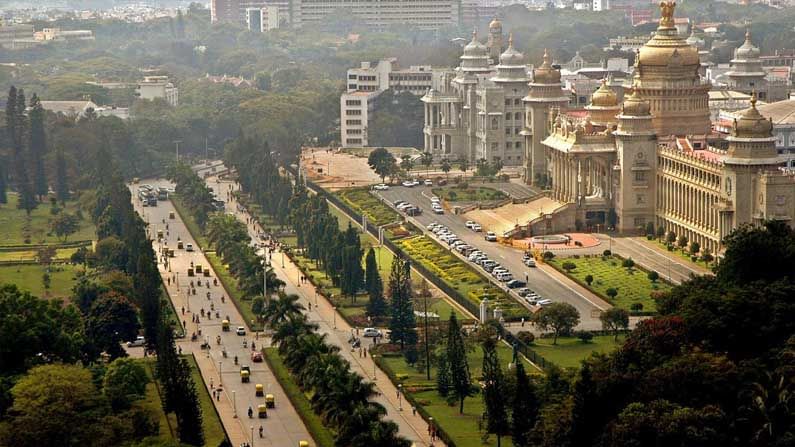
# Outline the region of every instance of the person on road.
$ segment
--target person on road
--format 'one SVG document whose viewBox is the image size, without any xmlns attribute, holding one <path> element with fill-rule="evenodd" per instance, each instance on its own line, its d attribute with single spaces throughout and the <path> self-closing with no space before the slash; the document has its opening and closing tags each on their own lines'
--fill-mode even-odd
<svg viewBox="0 0 795 447">
<path fill-rule="evenodd" d="M 259 427 L 259 437 L 262 438 L 264 437 L 263 432 L 263 428 L 261 424 Z"/>
<path fill-rule="evenodd" d="M 251 406 L 249 406 L 248 410 L 248 414 L 249 418 L 252 418 L 253 416 L 253 410 Z"/>
</svg>

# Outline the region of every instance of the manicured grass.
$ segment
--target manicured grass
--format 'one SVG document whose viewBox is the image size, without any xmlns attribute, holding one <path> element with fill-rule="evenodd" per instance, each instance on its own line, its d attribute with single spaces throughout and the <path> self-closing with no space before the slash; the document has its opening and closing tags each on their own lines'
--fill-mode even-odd
<svg viewBox="0 0 795 447">
<path fill-rule="evenodd" d="M 673 250 L 669 251 L 665 242 L 655 239 L 652 241 L 637 239 L 642 243 L 648 243 L 653 245 L 661 251 L 663 251 L 674 254 L 687 263 L 695 265 L 702 268 L 711 269 L 713 263 L 706 263 L 700 260 L 701 253 L 699 253 L 699 261 L 693 262 L 689 251 L 683 251 L 675 242 Z"/>
<path fill-rule="evenodd" d="M 262 330 L 262 325 L 256 322 L 256 318 L 251 308 L 253 299 L 245 299 L 244 295 L 238 288 L 238 282 L 229 271 L 227 266 L 215 252 L 205 252 L 204 254 L 212 266 L 216 274 L 230 295 L 245 320 L 245 324 L 253 331 L 258 331 Z"/>
<path fill-rule="evenodd" d="M 366 216 L 367 220 L 377 226 L 386 224 L 401 220 L 400 215 L 373 195 L 365 188 L 353 188 L 351 189 L 344 189 L 334 193 L 344 202 L 350 206 L 355 211 L 361 215 Z"/>
<path fill-rule="evenodd" d="M 433 188 L 433 193 L 444 200 L 451 202 L 470 202 L 493 201 L 497 201 L 505 199 L 506 195 L 502 192 L 491 188 L 478 186 L 479 187 L 468 187 L 465 189 L 454 186 L 449 187 Z"/>
<path fill-rule="evenodd" d="M 395 241 L 415 262 L 419 262 L 423 266 L 455 289 L 474 304 L 479 305 L 483 297 L 488 297 L 492 307 L 499 306 L 506 318 L 512 318 L 529 317 L 529 311 L 502 291 L 492 286 L 488 280 L 450 252 L 427 236 L 418 236 Z"/>
<path fill-rule="evenodd" d="M 36 259 L 37 254 L 37 250 L 16 250 L 12 251 L 0 251 L 0 262 L 5 261 L 32 261 Z M 78 250 L 77 246 L 72 248 L 62 248 L 56 249 L 56 253 L 54 259 L 59 260 L 67 260 Z"/>
<path fill-rule="evenodd" d="M 219 417 L 215 410 L 213 402 L 208 390 L 208 386 L 204 382 L 193 355 L 184 356 L 191 368 L 191 375 L 197 390 L 203 417 L 202 422 L 206 446 L 218 446 L 226 437 L 226 435 Z"/>
<path fill-rule="evenodd" d="M 619 335 L 617 343 L 612 335 L 604 335 L 602 336 L 595 336 L 590 343 L 584 343 L 575 337 L 559 337 L 557 341 L 557 345 L 553 345 L 553 338 L 537 338 L 531 347 L 535 351 L 549 361 L 561 367 L 570 367 L 579 368 L 581 361 L 589 357 L 593 352 L 606 353 L 613 351 L 623 343 L 625 336 Z"/>
<path fill-rule="evenodd" d="M 550 261 L 550 265 L 555 267 L 580 283 L 587 286 L 585 282 L 585 277 L 590 274 L 594 279 L 589 288 L 615 306 L 630 310 L 633 303 L 642 303 L 644 312 L 656 312 L 656 304 L 650 295 L 653 291 L 668 291 L 672 287 L 661 279 L 653 284 L 647 277 L 647 272 L 637 267 L 630 269 L 622 267 L 622 260 L 614 257 L 604 258 L 600 255 L 586 256 L 577 258 L 571 257 L 565 258 L 557 257 Z M 563 270 L 562 265 L 566 262 L 571 262 L 577 267 L 567 273 Z M 619 294 L 613 299 L 609 298 L 605 292 L 610 288 L 616 288 Z"/>
<path fill-rule="evenodd" d="M 334 447 L 334 437 L 332 431 L 325 427 L 320 417 L 312 410 L 311 405 L 307 397 L 300 389 L 291 376 L 288 370 L 284 364 L 276 348 L 267 348 L 263 350 L 265 359 L 274 375 L 276 379 L 284 390 L 290 401 L 304 423 L 317 445 L 321 447 Z"/>
<path fill-rule="evenodd" d="M 492 435 L 486 444 L 481 443 L 482 432 L 478 431 L 478 421 L 483 411 L 482 395 L 478 394 L 465 400 L 463 415 L 458 414 L 458 404 L 451 406 L 431 387 L 435 387 L 436 369 L 432 366 L 431 373 L 431 381 L 427 380 L 425 373 L 409 366 L 402 356 L 383 356 L 379 362 L 397 375 L 403 375 L 407 376 L 402 382 L 404 390 L 412 395 L 415 399 L 434 419 L 445 432 L 452 437 L 457 446 L 467 447 L 496 446 L 496 438 Z M 468 362 L 472 379 L 476 381 L 482 374 L 482 349 L 478 346 L 467 354 Z M 497 348 L 498 357 L 504 373 L 508 373 L 507 366 L 512 359 L 512 349 L 503 343 L 498 343 Z M 525 362 L 525 367 L 529 374 L 537 371 L 533 366 Z M 502 446 L 508 446 L 512 445 L 508 436 L 502 439 Z"/>
<path fill-rule="evenodd" d="M 170 194 L 169 199 L 175 208 L 180 217 L 195 240 L 200 249 L 205 250 L 209 248 L 209 243 L 203 233 L 197 222 L 195 220 L 187 207 L 182 202 L 177 194 Z"/>
<path fill-rule="evenodd" d="M 57 244 L 63 242 L 54 233 L 50 235 L 50 227 L 49 223 L 53 216 L 50 211 L 51 206 L 49 202 L 39 204 L 37 208 L 32 211 L 29 219 L 24 210 L 17 208 L 18 198 L 17 193 L 8 193 L 8 203 L 0 206 L 0 245 L 23 245 L 28 243 L 37 244 Z M 95 239 L 95 227 L 88 217 L 84 216 L 76 233 L 69 236 L 68 241 L 90 240 Z M 71 214 L 75 214 L 79 207 L 78 201 L 73 200 L 66 203 L 65 211 Z M 29 242 L 24 241 L 29 237 Z"/>
<path fill-rule="evenodd" d="M 50 271 L 51 281 L 50 289 L 45 289 L 42 280 L 46 267 L 36 264 L 25 264 L 23 265 L 12 265 L 0 266 L 0 283 L 9 283 L 16 284 L 22 291 L 27 291 L 36 296 L 43 298 L 68 298 L 71 294 L 72 288 L 77 281 L 77 273 L 83 271 L 83 266 L 78 266 L 66 264 L 53 264 Z"/>
<path fill-rule="evenodd" d="M 206 446 L 218 446 L 226 437 L 221 421 L 214 409 L 212 400 L 206 386 L 201 377 L 193 356 L 185 356 L 191 368 L 192 377 L 194 381 L 202 410 L 202 418 Z M 135 404 L 152 410 L 159 415 L 159 440 L 164 441 L 177 440 L 177 423 L 174 413 L 166 415 L 163 411 L 160 394 L 154 379 L 154 372 L 156 367 L 154 359 L 141 359 L 146 368 L 147 374 L 152 381 L 147 384 L 145 398 Z"/>
</svg>

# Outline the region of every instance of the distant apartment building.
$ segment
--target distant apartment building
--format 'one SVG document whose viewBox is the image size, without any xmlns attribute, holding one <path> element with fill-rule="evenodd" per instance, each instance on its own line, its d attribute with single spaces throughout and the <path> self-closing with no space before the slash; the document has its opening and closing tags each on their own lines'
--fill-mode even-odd
<svg viewBox="0 0 795 447">
<path fill-rule="evenodd" d="M 438 87 L 443 70 L 435 70 L 430 66 L 411 66 L 406 69 L 399 69 L 395 57 L 379 61 L 375 66 L 368 62 L 362 62 L 360 67 L 348 69 L 346 80 L 346 92 L 341 95 L 340 102 L 340 119 L 341 143 L 343 147 L 360 147 L 368 145 L 367 130 L 368 122 L 371 118 L 373 113 L 373 100 L 383 92 L 390 89 L 398 93 L 407 91 L 416 96 L 422 96 L 431 88 Z"/>
<path fill-rule="evenodd" d="M 267 5 L 266 7 L 260 8 L 246 8 L 246 26 L 249 31 L 258 32 L 265 32 L 270 30 L 279 28 L 280 24 L 280 17 L 278 5 Z"/>
<path fill-rule="evenodd" d="M 96 40 L 92 30 L 63 30 L 59 28 L 43 28 L 41 31 L 34 33 L 34 38 L 39 41 L 81 41 Z"/>
<path fill-rule="evenodd" d="M 14 24 L 8 25 L 0 22 L 0 47 L 8 49 L 19 49 L 26 48 L 39 44 L 33 39 L 34 33 L 34 29 L 33 25 L 27 24 Z"/>
<path fill-rule="evenodd" d="M 252 31 L 261 32 L 277 28 L 284 24 L 290 23 L 292 0 L 211 0 L 211 20 L 214 24 L 218 22 L 239 24 Z"/>
<path fill-rule="evenodd" d="M 329 15 L 338 11 L 344 12 L 356 18 L 361 23 L 374 28 L 382 28 L 394 25 L 408 25 L 423 29 L 436 29 L 448 26 L 456 26 L 460 24 L 462 8 L 460 0 L 417 0 L 413 1 L 391 0 L 364 0 L 353 2 L 338 0 L 292 0 L 292 25 L 296 27 L 308 26 L 324 22 Z"/>
<path fill-rule="evenodd" d="M 596 12 L 609 10 L 610 8 L 610 4 L 609 0 L 592 0 L 592 10 Z"/>
<path fill-rule="evenodd" d="M 164 99 L 167 103 L 174 107 L 178 106 L 178 88 L 169 81 L 168 76 L 145 76 L 143 80 L 139 82 L 135 94 L 140 99 L 152 100 L 160 98 Z"/>
<path fill-rule="evenodd" d="M 619 37 L 609 39 L 608 46 L 604 48 L 606 51 L 614 49 L 626 52 L 635 52 L 640 50 L 649 40 L 649 36 L 630 37 L 618 36 Z"/>
<path fill-rule="evenodd" d="M 241 9 L 239 0 L 211 0 L 210 8 L 211 16 L 211 23 L 240 23 L 240 19 Z"/>
</svg>

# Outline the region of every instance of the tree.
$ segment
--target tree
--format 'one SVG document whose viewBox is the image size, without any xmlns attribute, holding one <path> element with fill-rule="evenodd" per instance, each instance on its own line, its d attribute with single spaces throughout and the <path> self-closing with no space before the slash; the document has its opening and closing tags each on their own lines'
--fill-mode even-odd
<svg viewBox="0 0 795 447">
<path fill-rule="evenodd" d="M 448 332 L 445 356 L 449 366 L 450 376 L 450 380 L 452 397 L 458 400 L 459 404 L 459 414 L 463 414 L 464 402 L 465 398 L 472 395 L 472 391 L 471 378 L 466 353 L 466 349 L 461 328 L 458 322 L 455 312 L 451 312 L 448 327 Z"/>
<path fill-rule="evenodd" d="M 34 191 L 41 202 L 43 196 L 47 194 L 48 190 L 44 159 L 47 151 L 47 146 L 44 125 L 44 110 L 37 95 L 35 93 L 31 98 L 29 106 L 28 116 L 29 122 L 29 153 L 31 174 L 33 178 Z"/>
<path fill-rule="evenodd" d="M 512 405 L 512 414 L 510 430 L 514 447 L 529 447 L 530 443 L 530 432 L 534 426 L 538 417 L 539 403 L 535 388 L 530 382 L 524 368 L 523 361 L 518 361 L 515 366 L 515 390 L 513 394 Z"/>
<path fill-rule="evenodd" d="M 576 268 L 576 264 L 573 264 L 575 263 L 569 261 L 565 261 L 564 263 L 563 261 L 562 268 L 568 273 L 569 273 Z"/>
<path fill-rule="evenodd" d="M 414 163 L 412 159 L 411 155 L 407 154 L 401 157 L 401 161 L 400 165 L 402 169 L 406 171 L 408 173 L 413 169 Z"/>
<path fill-rule="evenodd" d="M 592 283 L 594 279 L 594 278 L 591 274 L 587 274 L 584 279 L 588 286 L 590 286 Z"/>
<path fill-rule="evenodd" d="M 269 91 L 271 87 L 271 75 L 267 72 L 261 71 L 256 74 L 255 78 L 255 82 L 259 90 L 264 91 Z"/>
<path fill-rule="evenodd" d="M 448 178 L 449 180 L 449 172 L 452 168 L 450 162 L 447 158 L 444 158 L 441 163 L 441 169 L 445 174 L 447 179 Z"/>
<path fill-rule="evenodd" d="M 605 294 L 612 299 L 613 299 L 618 295 L 618 291 L 617 288 L 616 288 L 611 287 L 606 289 Z"/>
<path fill-rule="evenodd" d="M 671 245 L 675 243 L 676 241 L 676 233 L 673 231 L 669 231 L 667 234 L 666 239 L 666 243 L 669 245 Z"/>
<path fill-rule="evenodd" d="M 70 197 L 67 175 L 66 161 L 65 161 L 63 149 L 59 146 L 56 152 L 56 186 L 56 198 L 63 206 Z"/>
<path fill-rule="evenodd" d="M 52 231 L 65 242 L 69 236 L 75 233 L 79 230 L 79 225 L 80 221 L 76 216 L 65 212 L 61 212 L 57 216 L 53 218 L 50 224 Z"/>
<path fill-rule="evenodd" d="M 699 243 L 695 241 L 693 241 L 690 245 L 690 252 L 692 256 L 696 256 L 699 252 L 701 248 Z"/>
<path fill-rule="evenodd" d="M 368 157 L 368 164 L 381 179 L 383 184 L 385 177 L 393 174 L 396 166 L 396 159 L 385 148 L 381 147 L 372 151 Z"/>
<path fill-rule="evenodd" d="M 544 307 L 532 317 L 533 323 L 544 331 L 552 330 L 554 334 L 553 344 L 557 344 L 557 339 L 560 334 L 569 332 L 580 323 L 580 315 L 576 308 L 570 304 L 559 302 Z"/>
<path fill-rule="evenodd" d="M 662 241 L 662 239 L 665 235 L 666 234 L 664 226 L 661 225 L 656 228 L 656 239 L 657 237 L 658 241 Z"/>
<path fill-rule="evenodd" d="M 0 155 L 0 205 L 7 203 L 7 186 L 8 188 L 7 179 L 6 164 L 7 162 L 4 156 Z"/>
<path fill-rule="evenodd" d="M 702 252 L 701 259 L 706 265 L 714 260 L 714 258 L 709 249 L 705 248 Z"/>
<path fill-rule="evenodd" d="M 139 327 L 138 316 L 135 308 L 127 297 L 118 294 L 110 291 L 95 301 L 86 317 L 86 335 L 95 348 L 108 353 L 113 359 L 126 355 L 120 345 L 121 341 L 133 340 L 138 334 Z"/>
<path fill-rule="evenodd" d="M 376 262 L 375 250 L 371 247 L 365 259 L 365 287 L 367 291 L 369 299 L 367 306 L 367 315 L 373 318 L 384 316 L 387 314 L 387 304 L 384 298 L 383 289 L 383 283 Z"/>
<path fill-rule="evenodd" d="M 627 258 L 622 261 L 622 267 L 626 268 L 627 270 L 631 270 L 635 265 L 635 263 L 633 259 L 631 258 Z"/>
<path fill-rule="evenodd" d="M 55 445 L 73 446 L 82 445 L 107 445 L 106 435 L 100 429 L 106 409 L 100 395 L 97 391 L 90 371 L 80 366 L 60 364 L 52 364 L 35 367 L 19 380 L 11 390 L 14 402 L 8 413 L 13 416 L 8 422 L 7 430 L 3 430 L 0 444 L 24 447 L 30 446 Z"/>
<path fill-rule="evenodd" d="M 204 446 L 204 434 L 202 424 L 202 410 L 199 401 L 195 385 L 191 375 L 191 369 L 186 359 L 180 358 L 178 364 L 176 379 L 177 388 L 180 394 L 180 398 L 175 413 L 177 418 L 179 439 L 182 443 L 194 446 Z"/>
<path fill-rule="evenodd" d="M 469 164 L 469 160 L 466 158 L 464 158 L 460 160 L 459 165 L 459 169 L 465 174 L 468 170 L 470 166 Z"/>
<path fill-rule="evenodd" d="M 104 394 L 109 400 L 114 410 L 118 411 L 124 409 L 128 409 L 133 401 L 138 400 L 144 397 L 146 392 L 146 386 L 150 381 L 143 366 L 139 361 L 127 358 L 118 358 L 109 364 L 105 373 L 103 380 L 102 390 Z"/>
<path fill-rule="evenodd" d="M 437 366 L 436 389 L 439 394 L 443 397 L 448 397 L 452 384 L 451 372 L 449 363 L 447 359 L 446 346 L 437 356 Z"/>
<path fill-rule="evenodd" d="M 433 162 L 433 155 L 429 152 L 423 152 L 421 156 L 420 160 L 423 166 L 425 166 L 426 170 L 426 175 L 429 169 L 429 168 Z"/>
<path fill-rule="evenodd" d="M 393 260 L 391 270 L 389 286 L 391 305 L 391 318 L 389 326 L 391 342 L 399 344 L 402 351 L 408 346 L 414 346 L 417 342 L 417 336 L 412 297 L 410 270 L 410 262 L 405 258 L 401 256 L 396 256 Z"/>
<path fill-rule="evenodd" d="M 614 340 L 617 340 L 618 335 L 620 330 L 627 330 L 629 326 L 629 312 L 623 308 L 613 307 L 601 313 L 600 318 L 603 330 L 608 331 L 612 331 L 614 335 Z"/>
<path fill-rule="evenodd" d="M 653 237 L 655 234 L 655 230 L 654 223 L 650 221 L 646 224 L 645 232 L 647 236 Z"/>
<path fill-rule="evenodd" d="M 482 391 L 487 422 L 487 432 L 495 434 L 497 438 L 497 446 L 501 446 L 501 437 L 509 433 L 509 422 L 506 407 L 506 393 L 504 379 L 497 355 L 496 348 L 496 343 L 494 339 L 489 337 L 484 342 L 482 347 L 483 351 L 483 363 L 482 368 L 483 374 L 482 383 Z"/>
<path fill-rule="evenodd" d="M 659 278 L 659 274 L 655 271 L 649 271 L 647 275 L 647 277 L 652 283 L 656 283 L 656 282 Z"/>
<path fill-rule="evenodd" d="M 677 244 L 682 251 L 684 251 L 685 247 L 687 247 L 688 243 L 688 239 L 685 235 L 681 235 L 677 240 Z"/>
</svg>

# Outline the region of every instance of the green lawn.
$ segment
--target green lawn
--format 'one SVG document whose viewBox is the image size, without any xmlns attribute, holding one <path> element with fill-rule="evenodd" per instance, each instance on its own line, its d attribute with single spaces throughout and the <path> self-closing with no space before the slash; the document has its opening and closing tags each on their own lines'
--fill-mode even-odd
<svg viewBox="0 0 795 447">
<path fill-rule="evenodd" d="M 219 417 L 215 411 L 209 392 L 201 377 L 193 356 L 185 356 L 191 368 L 192 375 L 199 398 L 202 410 L 205 445 L 210 446 L 218 446 L 226 437 Z M 177 440 L 177 423 L 174 414 L 167 415 L 163 412 L 160 394 L 154 381 L 147 385 L 145 397 L 136 404 L 150 409 L 159 415 L 159 440 L 166 441 Z M 154 380 L 155 359 L 142 359 L 150 379 Z"/>
<path fill-rule="evenodd" d="M 625 336 L 619 335 L 617 343 L 612 335 L 606 335 L 602 336 L 595 336 L 590 343 L 584 343 L 575 337 L 560 337 L 557 341 L 557 345 L 553 345 L 553 338 L 537 338 L 531 347 L 535 351 L 547 360 L 561 367 L 572 367 L 577 368 L 580 366 L 580 362 L 588 357 L 594 352 L 606 353 L 615 350 L 623 343 Z"/>
<path fill-rule="evenodd" d="M 256 318 L 251 308 L 252 300 L 245 298 L 243 293 L 238 288 L 237 283 L 237 279 L 232 276 L 227 267 L 215 252 L 204 252 L 205 255 L 219 279 L 229 293 L 245 320 L 246 325 L 253 331 L 258 331 L 262 330 L 262 325 L 256 322 Z"/>
<path fill-rule="evenodd" d="M 503 310 L 505 318 L 529 318 L 529 311 L 508 295 L 491 285 L 488 280 L 446 249 L 426 236 L 417 236 L 395 241 L 414 261 L 418 262 L 442 280 L 446 282 L 474 304 L 478 306 L 484 296 L 488 297 L 491 303 L 491 307 L 498 306 Z"/>
<path fill-rule="evenodd" d="M 277 348 L 267 348 L 263 350 L 265 359 L 278 382 L 284 390 L 293 406 L 296 410 L 316 443 L 320 447 L 331 447 L 335 446 L 333 434 L 329 429 L 325 427 L 320 417 L 312 410 L 311 405 L 307 397 L 293 380 L 289 372 L 278 353 Z"/>
<path fill-rule="evenodd" d="M 0 206 L 0 245 L 51 244 L 57 244 L 63 242 L 54 234 L 50 234 L 49 223 L 52 217 L 50 202 L 40 204 L 37 208 L 33 210 L 29 219 L 26 215 L 25 211 L 17 208 L 18 197 L 17 193 L 8 193 L 8 203 Z M 96 238 L 94 226 L 86 214 L 80 222 L 80 226 L 77 232 L 69 237 L 67 241 L 92 240 Z M 67 201 L 65 211 L 74 215 L 78 208 L 78 201 Z"/>
<path fill-rule="evenodd" d="M 642 303 L 644 312 L 656 312 L 656 304 L 649 294 L 654 291 L 668 291 L 672 287 L 661 279 L 653 284 L 647 277 L 647 272 L 636 267 L 629 269 L 622 267 L 622 260 L 614 257 L 604 258 L 600 255 L 586 256 L 578 258 L 570 257 L 566 258 L 556 257 L 549 263 L 563 272 L 562 266 L 564 262 L 572 262 L 577 267 L 566 274 L 585 286 L 585 277 L 590 274 L 594 279 L 590 289 L 615 306 L 630 310 L 632 303 Z M 617 288 L 618 294 L 613 300 L 605 294 L 608 288 Z"/>
<path fill-rule="evenodd" d="M 367 188 L 352 188 L 338 191 L 333 193 L 338 197 L 355 211 L 361 215 L 366 216 L 367 220 L 377 226 L 383 225 L 397 221 L 402 219 L 399 214 L 372 194 L 371 194 Z"/>
<path fill-rule="evenodd" d="M 502 192 L 489 187 L 468 187 L 465 189 L 454 186 L 449 187 L 435 188 L 432 190 L 435 195 L 449 202 L 470 202 L 497 201 L 505 199 L 506 195 Z"/>
<path fill-rule="evenodd" d="M 0 262 L 5 261 L 32 261 L 36 259 L 37 254 L 37 250 L 16 250 L 12 251 L 0 251 Z M 56 254 L 54 259 L 61 260 L 67 260 L 79 249 L 75 247 L 71 248 L 62 248 L 56 249 Z"/>
<path fill-rule="evenodd" d="M 412 395 L 415 399 L 453 439 L 457 446 L 463 447 L 496 446 L 496 438 L 492 436 L 486 444 L 481 443 L 482 434 L 478 429 L 478 420 L 483 411 L 482 396 L 478 394 L 465 400 L 464 411 L 463 415 L 458 414 L 458 405 L 449 406 L 445 400 L 431 387 L 435 387 L 436 370 L 432 367 L 431 372 L 432 381 L 428 381 L 424 372 L 411 367 L 407 364 L 402 356 L 385 356 L 379 360 L 379 364 L 386 365 L 393 373 L 408 376 L 402 381 L 404 390 Z M 479 346 L 467 354 L 472 379 L 477 380 L 482 373 L 482 350 Z M 503 371 L 507 373 L 507 366 L 512 358 L 512 349 L 503 343 L 498 343 L 498 355 Z M 524 363 L 529 374 L 538 371 L 528 363 Z M 509 438 L 505 438 L 501 441 L 503 446 L 512 446 Z"/>
<path fill-rule="evenodd" d="M 678 245 L 674 244 L 673 250 L 668 250 L 666 243 L 657 239 L 651 241 L 638 239 L 642 243 L 649 243 L 657 248 L 661 251 L 665 251 L 674 254 L 688 264 L 693 264 L 699 267 L 704 268 L 711 269 L 713 263 L 706 263 L 702 261 L 692 262 L 690 251 L 683 251 Z M 702 253 L 700 251 L 699 256 L 699 260 Z"/>
<path fill-rule="evenodd" d="M 67 298 L 71 295 L 72 288 L 76 282 L 77 272 L 83 271 L 83 267 L 65 264 L 53 264 L 51 267 L 51 285 L 49 290 L 45 289 L 42 281 L 42 277 L 45 271 L 45 267 L 37 264 L 26 264 L 22 265 L 12 265 L 0 266 L 0 283 L 9 283 L 16 284 L 22 291 L 28 291 L 32 294 L 39 297 L 44 298 L 50 297 Z"/>
</svg>

